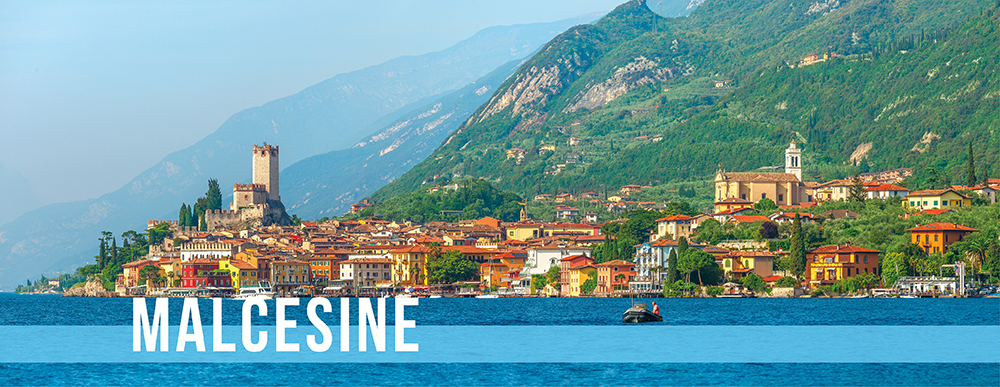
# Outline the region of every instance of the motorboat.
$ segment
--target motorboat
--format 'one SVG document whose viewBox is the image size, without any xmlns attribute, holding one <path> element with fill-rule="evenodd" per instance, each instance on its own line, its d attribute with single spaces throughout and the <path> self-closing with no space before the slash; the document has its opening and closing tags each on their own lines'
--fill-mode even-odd
<svg viewBox="0 0 1000 387">
<path fill-rule="evenodd" d="M 428 297 L 429 298 L 441 298 L 443 297 L 439 294 L 433 294 Z"/>
<path fill-rule="evenodd" d="M 274 299 L 275 294 L 272 290 L 270 283 L 262 281 L 255 285 L 250 285 L 241 287 L 240 292 L 233 296 L 233 299 L 242 300 L 257 298 L 268 300 Z"/>
<path fill-rule="evenodd" d="M 499 298 L 499 296 L 495 294 L 479 294 L 481 295 L 476 295 L 475 298 L 486 299 L 492 299 Z"/>
<path fill-rule="evenodd" d="M 647 305 L 644 303 L 637 303 L 623 313 L 622 318 L 623 323 L 661 322 L 663 320 L 661 316 L 653 313 L 647 309 Z"/>
</svg>

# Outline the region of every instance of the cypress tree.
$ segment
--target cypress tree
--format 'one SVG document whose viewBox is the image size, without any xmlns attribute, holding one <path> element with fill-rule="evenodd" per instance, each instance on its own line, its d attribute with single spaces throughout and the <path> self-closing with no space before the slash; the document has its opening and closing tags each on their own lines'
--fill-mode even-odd
<svg viewBox="0 0 1000 387">
<path fill-rule="evenodd" d="M 678 258 L 677 250 L 675 249 L 670 251 L 668 262 L 668 275 L 667 279 L 668 283 L 673 283 L 677 281 L 679 276 L 679 273 L 677 268 Z"/>
<path fill-rule="evenodd" d="M 217 210 L 222 208 L 221 195 L 219 184 L 217 179 L 209 179 L 208 184 L 208 190 L 205 197 L 206 199 L 206 209 L 211 210 Z"/>
<path fill-rule="evenodd" d="M 797 212 L 795 214 L 793 219 L 790 252 L 791 268 L 796 277 L 801 280 L 801 278 L 805 271 L 806 265 L 805 243 L 802 231 L 801 221 Z"/>
<path fill-rule="evenodd" d="M 969 143 L 968 150 L 967 175 L 966 179 L 967 183 L 966 185 L 970 187 L 976 185 L 975 163 L 974 158 L 974 154 L 973 150 L 972 143 Z"/>
<path fill-rule="evenodd" d="M 685 236 L 678 239 L 678 246 L 677 250 L 678 256 L 679 256 L 685 252 L 688 248 L 688 242 Z"/>
<path fill-rule="evenodd" d="M 111 236 L 111 254 L 110 252 L 111 257 L 110 262 L 107 266 L 110 266 L 118 263 L 118 250 L 116 244 L 116 238 L 113 236 Z"/>
<path fill-rule="evenodd" d="M 182 203 L 182 205 L 180 208 L 178 216 L 178 226 L 182 227 L 187 225 L 188 219 L 190 213 L 187 207 L 186 203 Z"/>
</svg>

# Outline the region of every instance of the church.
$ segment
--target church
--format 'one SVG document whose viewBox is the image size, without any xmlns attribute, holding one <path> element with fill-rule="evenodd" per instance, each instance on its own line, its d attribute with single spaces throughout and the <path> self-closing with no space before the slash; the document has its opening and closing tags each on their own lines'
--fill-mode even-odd
<svg viewBox="0 0 1000 387">
<path fill-rule="evenodd" d="M 720 169 L 715 176 L 715 201 L 719 202 L 731 198 L 736 198 L 756 203 L 763 199 L 770 199 L 780 206 L 793 206 L 813 201 L 812 189 L 810 184 L 802 182 L 801 150 L 793 141 L 785 151 L 785 163 L 784 172 L 726 172 Z"/>
</svg>

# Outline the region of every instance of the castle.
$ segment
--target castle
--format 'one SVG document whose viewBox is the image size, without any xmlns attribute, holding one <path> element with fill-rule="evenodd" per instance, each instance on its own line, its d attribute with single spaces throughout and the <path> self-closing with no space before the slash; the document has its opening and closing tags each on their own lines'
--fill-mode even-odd
<svg viewBox="0 0 1000 387">
<path fill-rule="evenodd" d="M 211 210 L 206 212 L 206 222 L 209 230 L 224 229 L 241 229 L 249 227 L 273 225 L 288 225 L 290 220 L 280 199 L 279 190 L 279 148 L 275 145 L 269 145 L 265 142 L 262 146 L 254 145 L 252 149 L 253 176 L 251 184 L 233 184 L 233 199 L 229 210 Z"/>
<path fill-rule="evenodd" d="M 755 203 L 765 198 L 771 199 L 778 205 L 793 206 L 813 201 L 813 189 L 809 184 L 802 182 L 801 150 L 793 141 L 785 151 L 785 161 L 784 172 L 726 172 L 720 169 L 715 176 L 715 202 L 721 202 L 726 199 L 735 198 Z"/>
</svg>

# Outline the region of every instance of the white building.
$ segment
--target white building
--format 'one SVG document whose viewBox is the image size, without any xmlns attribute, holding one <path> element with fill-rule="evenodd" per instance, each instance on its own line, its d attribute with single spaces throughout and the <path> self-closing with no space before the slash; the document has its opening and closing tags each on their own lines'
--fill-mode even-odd
<svg viewBox="0 0 1000 387">
<path fill-rule="evenodd" d="M 533 275 L 538 274 L 545 275 L 551 267 L 558 267 L 560 259 L 574 255 L 581 255 L 591 256 L 591 248 L 587 247 L 573 246 L 562 244 L 528 248 L 527 251 L 528 255 L 521 276 L 529 278 Z"/>
</svg>

